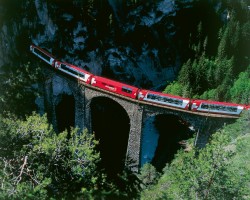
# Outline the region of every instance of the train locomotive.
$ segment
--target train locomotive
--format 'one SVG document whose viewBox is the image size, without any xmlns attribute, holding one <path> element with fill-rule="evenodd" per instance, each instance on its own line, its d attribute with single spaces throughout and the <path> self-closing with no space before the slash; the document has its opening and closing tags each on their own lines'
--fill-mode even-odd
<svg viewBox="0 0 250 200">
<path fill-rule="evenodd" d="M 30 51 L 35 55 L 54 68 L 70 76 L 75 78 L 79 81 L 107 91 L 123 96 L 140 101 L 159 105 L 168 107 L 172 107 L 185 110 L 189 110 L 193 112 L 212 113 L 224 115 L 239 116 L 243 110 L 248 110 L 250 113 L 250 106 L 232 103 L 213 101 L 206 100 L 190 99 L 168 94 L 142 89 L 126 84 L 103 77 L 94 75 L 87 71 L 81 68 L 71 64 L 57 60 L 54 56 L 49 53 L 41 48 L 37 46 L 32 44 L 30 47 Z"/>
</svg>

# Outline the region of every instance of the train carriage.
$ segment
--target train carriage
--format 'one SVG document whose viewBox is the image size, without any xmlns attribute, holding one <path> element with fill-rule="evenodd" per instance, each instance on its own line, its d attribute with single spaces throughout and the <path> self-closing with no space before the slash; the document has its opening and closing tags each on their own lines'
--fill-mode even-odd
<svg viewBox="0 0 250 200">
<path fill-rule="evenodd" d="M 48 64 L 52 66 L 53 68 L 55 64 L 55 62 L 56 60 L 54 56 L 53 56 L 49 53 L 39 47 L 38 47 L 34 45 L 30 45 L 30 51 L 44 61 Z"/>
<path fill-rule="evenodd" d="M 92 85 L 99 88 L 115 93 L 128 97 L 135 99 L 137 98 L 138 93 L 139 89 L 136 87 L 132 86 L 119 82 L 105 78 L 98 76 L 94 76 L 93 78 L 92 76 L 91 85 Z"/>
<path fill-rule="evenodd" d="M 189 108 L 190 103 L 190 99 L 168 94 L 157 92 L 146 90 L 140 90 L 138 97 L 139 100 L 146 101 L 158 104 L 160 104 L 168 106 L 180 108 L 188 110 Z"/>
<path fill-rule="evenodd" d="M 220 102 L 204 100 L 193 100 L 191 110 L 194 111 L 200 112 L 217 113 L 229 115 L 240 115 L 240 113 L 244 110 L 244 106 L 239 104 L 232 103 Z"/>
<path fill-rule="evenodd" d="M 92 76 L 93 76 L 92 74 L 78 67 L 65 62 L 56 61 L 55 64 L 55 68 L 67 74 L 76 78 L 81 81 L 86 82 L 84 83 L 90 84 Z"/>
</svg>

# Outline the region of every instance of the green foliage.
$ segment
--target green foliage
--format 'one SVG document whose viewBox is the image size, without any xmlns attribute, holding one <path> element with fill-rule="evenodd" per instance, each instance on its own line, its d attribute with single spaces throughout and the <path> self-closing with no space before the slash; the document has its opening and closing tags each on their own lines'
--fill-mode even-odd
<svg viewBox="0 0 250 200">
<path fill-rule="evenodd" d="M 212 100 L 219 99 L 217 97 L 219 96 L 218 91 L 216 89 L 212 89 L 207 91 L 206 91 L 200 96 L 198 98 L 200 97 L 202 99 L 207 99 Z"/>
<path fill-rule="evenodd" d="M 119 177 L 119 186 L 117 186 L 109 180 L 107 176 L 103 173 L 98 164 L 100 161 L 100 156 L 96 149 L 97 142 L 94 138 L 94 134 L 90 134 L 85 130 L 81 132 L 77 129 L 70 130 L 70 138 L 67 131 L 56 134 L 52 127 L 48 122 L 46 116 L 40 116 L 34 113 L 23 121 L 11 115 L 5 118 L 0 117 L 0 186 L 0 199 L 74 199 L 81 198 L 86 199 L 111 198 L 118 199 L 122 198 L 127 199 L 131 199 L 136 197 L 140 188 L 140 182 L 134 173 L 127 169 Z"/>
<path fill-rule="evenodd" d="M 250 66 L 249 66 L 247 71 L 246 72 L 242 72 L 240 73 L 238 78 L 234 83 L 232 87 L 231 89 L 230 87 L 230 94 L 233 102 L 244 104 L 250 104 L 250 70 Z"/>
<path fill-rule="evenodd" d="M 95 147 L 97 142 L 94 138 L 93 134 L 88 134 L 86 130 L 81 133 L 76 129 L 72 129 L 70 139 L 67 139 L 67 131 L 57 135 L 47 121 L 46 116 L 41 117 L 34 113 L 24 121 L 19 120 L 13 117 L 1 120 L 0 145 L 1 149 L 0 154 L 1 159 L 0 164 L 2 170 L 0 173 L 1 186 L 0 199 L 31 199 L 35 197 L 36 199 L 53 198 L 74 198 L 78 196 L 86 197 L 91 196 L 104 186 L 106 177 L 97 172 L 96 164 L 100 161 L 99 153 L 96 152 Z"/>
<path fill-rule="evenodd" d="M 192 62 L 189 60 L 185 63 L 180 71 L 177 82 L 174 82 L 167 86 L 164 92 L 182 96 L 192 98 L 197 98 L 202 97 L 200 98 L 219 100 L 228 100 L 230 95 L 226 92 L 230 88 L 232 81 L 232 74 L 233 58 L 229 59 L 209 59 L 203 54 Z"/>
<path fill-rule="evenodd" d="M 226 164 L 227 166 L 229 155 L 230 157 L 231 152 L 227 152 L 223 151 L 222 143 L 226 138 L 219 137 L 215 138 L 220 134 L 214 136 L 214 141 L 207 147 L 199 152 L 197 158 L 195 158 L 195 150 L 188 153 L 182 152 L 178 154 L 177 158 L 168 166 L 164 169 L 164 174 L 161 178 L 158 184 L 158 190 L 160 190 L 158 198 L 166 197 L 170 199 L 196 199 L 194 198 L 202 199 L 207 195 L 216 197 L 218 193 L 225 194 L 221 191 L 216 190 L 217 186 L 223 183 L 223 174 Z"/>
<path fill-rule="evenodd" d="M 247 134 L 237 138 L 236 143 L 236 145 L 229 146 L 232 148 L 232 147 L 236 148 L 237 153 L 231 161 L 233 164 L 228 167 L 228 175 L 229 177 L 228 184 L 231 184 L 237 187 L 243 195 L 242 195 L 244 199 L 249 199 L 250 197 L 250 186 L 249 188 L 250 180 L 250 162 L 249 158 L 250 156 L 249 152 L 250 144 L 250 135 L 249 133 Z"/>
<path fill-rule="evenodd" d="M 141 194 L 142 199 L 226 199 L 248 199 L 250 196 L 250 192 L 249 188 L 250 180 L 249 176 L 250 172 L 249 150 L 250 132 L 250 119 L 248 114 L 246 114 L 235 123 L 227 126 L 213 135 L 210 141 L 205 148 L 199 150 L 192 148 L 192 150 L 188 152 L 180 151 L 171 164 L 166 166 L 160 179 L 153 187 L 147 188 Z"/>
<path fill-rule="evenodd" d="M 173 81 L 175 82 L 170 83 L 165 89 L 163 92 L 165 93 L 178 95 L 180 96 L 185 96 L 183 95 L 182 95 L 183 89 L 182 84 L 179 83 L 179 82 Z"/>
<path fill-rule="evenodd" d="M 132 172 L 129 168 L 125 166 L 125 168 L 121 174 L 118 174 L 118 176 L 119 180 L 114 180 L 113 183 L 118 185 L 118 189 L 115 195 L 116 196 L 112 195 L 114 198 L 115 199 L 137 199 L 138 197 L 139 192 L 141 188 L 140 181 L 134 172 Z"/>
<path fill-rule="evenodd" d="M 219 34 L 220 39 L 220 43 L 218 47 L 218 56 L 219 60 L 221 57 L 222 59 L 229 56 L 232 52 L 231 47 L 235 52 L 235 48 L 237 47 L 239 36 L 239 23 L 234 21 L 235 20 L 230 20 L 227 26 L 223 28 L 226 30 L 220 30 L 220 36 Z M 236 35 L 235 33 L 236 30 Z"/>
<path fill-rule="evenodd" d="M 154 166 L 153 167 L 150 163 L 146 163 L 146 165 L 145 163 L 141 169 L 140 168 L 140 173 L 138 174 L 138 178 L 139 178 L 142 184 L 141 188 L 147 188 L 156 183 L 157 179 L 159 178 L 159 174 Z"/>
<path fill-rule="evenodd" d="M 2 67 L 3 72 L 0 76 L 1 81 L 0 82 L 0 115 L 6 112 L 10 112 L 19 116 L 25 116 L 25 114 L 31 114 L 32 111 L 35 110 L 35 98 L 38 94 L 35 87 L 34 87 L 38 80 L 39 80 L 40 68 L 32 68 L 29 63 L 22 65 L 17 68 L 13 67 L 5 66 Z"/>
</svg>

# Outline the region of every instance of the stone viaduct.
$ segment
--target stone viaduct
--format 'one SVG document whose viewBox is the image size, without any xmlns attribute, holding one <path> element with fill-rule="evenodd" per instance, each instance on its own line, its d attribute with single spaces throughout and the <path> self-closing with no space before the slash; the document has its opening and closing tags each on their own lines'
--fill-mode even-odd
<svg viewBox="0 0 250 200">
<path fill-rule="evenodd" d="M 196 144 L 201 147 L 204 146 L 212 132 L 221 127 L 226 123 L 230 123 L 235 119 L 209 114 L 199 114 L 188 111 L 166 107 L 152 105 L 149 103 L 144 103 L 124 97 L 87 85 L 78 83 L 78 81 L 56 71 L 49 69 L 45 69 L 44 75 L 45 79 L 43 83 L 44 95 L 45 108 L 52 123 L 56 130 L 57 126 L 57 123 L 55 107 L 61 100 L 62 94 L 68 94 L 73 95 L 75 108 L 75 120 L 74 124 L 81 129 L 87 128 L 90 133 L 92 132 L 91 109 L 91 103 L 95 98 L 104 97 L 111 99 L 119 104 L 126 112 L 130 121 L 130 126 L 127 149 L 126 158 L 128 160 L 134 161 L 128 165 L 135 171 L 136 171 L 140 168 L 141 144 L 143 136 L 142 129 L 149 117 L 156 116 L 162 114 L 177 116 L 184 121 L 197 132 L 199 136 Z M 166 124 L 166 130 L 168 127 Z"/>
</svg>

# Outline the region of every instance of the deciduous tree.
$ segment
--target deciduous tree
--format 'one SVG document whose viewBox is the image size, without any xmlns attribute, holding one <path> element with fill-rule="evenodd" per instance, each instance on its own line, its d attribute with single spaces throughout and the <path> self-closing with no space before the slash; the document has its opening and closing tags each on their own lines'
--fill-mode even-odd
<svg viewBox="0 0 250 200">
<path fill-rule="evenodd" d="M 0 175 L 1 185 L 1 198 L 20 199 L 33 198 L 40 199 L 49 198 L 74 198 L 78 196 L 87 197 L 93 194 L 105 185 L 105 177 L 98 173 L 96 166 L 100 159 L 99 154 L 95 149 L 97 142 L 94 138 L 93 134 L 89 134 L 86 130 L 80 133 L 77 129 L 72 129 L 70 139 L 67 138 L 67 131 L 56 134 L 47 120 L 45 115 L 41 117 L 34 113 L 32 116 L 28 117 L 23 121 L 17 119 L 13 117 L 1 120 L 0 135 L 0 145 L 1 149 L 0 154 L 1 159 L 0 161 L 1 171 Z"/>
</svg>

